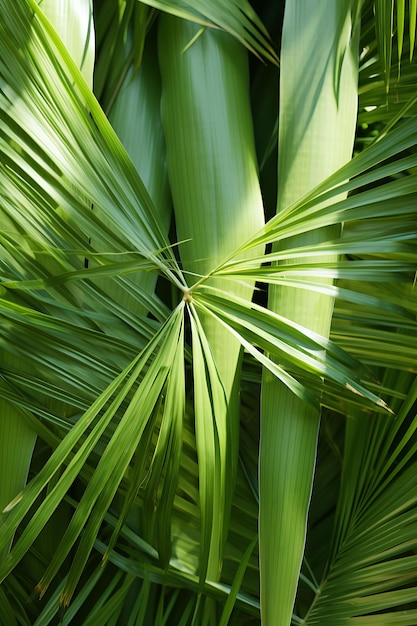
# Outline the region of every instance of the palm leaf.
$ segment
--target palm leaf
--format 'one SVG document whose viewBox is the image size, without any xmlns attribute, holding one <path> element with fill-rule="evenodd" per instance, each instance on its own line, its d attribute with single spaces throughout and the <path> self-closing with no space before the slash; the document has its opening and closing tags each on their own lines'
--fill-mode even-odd
<svg viewBox="0 0 417 626">
<path fill-rule="evenodd" d="M 159 338 L 159 334 L 139 358 L 130 365 L 98 399 L 77 423 L 53 454 L 40 473 L 7 508 L 8 513 L 1 535 L 2 547 L 10 540 L 10 535 L 23 518 L 41 491 L 58 470 L 62 463 L 69 463 L 55 486 L 45 498 L 13 549 L 3 563 L 0 576 L 5 577 L 20 559 L 64 496 L 117 411 L 122 404 L 161 339 L 166 349 L 159 352 L 151 363 L 140 384 L 130 400 L 107 446 L 62 541 L 51 562 L 43 579 L 39 584 L 39 590 L 42 594 L 86 524 L 86 531 L 76 556 L 64 594 L 63 603 L 67 604 L 97 535 L 103 517 L 111 502 L 142 435 L 147 421 L 151 416 L 171 366 L 180 327 L 182 317 L 179 310 Z M 145 388 L 147 403 L 142 406 L 143 420 L 138 423 L 136 419 L 138 406 Z M 93 428 L 77 451 L 72 451 L 91 424 Z M 114 394 L 114 398 L 100 419 L 100 414 Z M 125 449 L 126 453 L 120 457 L 119 449 Z M 164 343 L 164 334 L 171 347 Z"/>
<path fill-rule="evenodd" d="M 222 29 L 234 36 L 250 50 L 264 57 L 273 63 L 277 63 L 277 56 L 271 44 L 269 36 L 264 26 L 249 3 L 245 0 L 236 0 L 228 5 L 220 0 L 208 3 L 201 0 L 197 2 L 190 2 L 186 0 L 176 0 L 175 2 L 163 0 L 146 0 L 145 3 L 158 9 L 172 14 L 183 19 L 194 21 L 203 25 Z"/>
<path fill-rule="evenodd" d="M 4 139 L 2 145 L 3 160 L 9 167 L 22 168 L 22 181 L 14 180 L 14 187 L 33 185 L 35 196 L 41 196 L 36 204 L 39 213 L 36 223 L 42 217 L 47 224 L 52 218 L 58 219 L 56 212 L 48 214 L 52 207 L 59 206 L 69 218 L 76 221 L 79 228 L 111 251 L 115 246 L 103 242 L 104 226 L 100 226 L 98 215 L 101 210 L 121 241 L 130 249 L 126 239 L 130 240 L 132 248 L 152 257 L 157 267 L 165 267 L 164 263 L 157 260 L 158 256 L 167 256 L 176 265 L 158 221 L 151 201 L 132 164 L 101 110 L 62 44 L 34 5 L 37 18 L 32 20 L 29 5 L 24 4 L 20 9 L 20 20 L 32 29 L 18 29 L 12 21 L 14 11 L 3 20 L 2 38 L 9 51 L 21 48 L 27 51 L 28 64 L 17 56 L 13 67 L 3 62 L 1 67 L 4 86 L 2 101 Z M 36 159 L 36 172 L 32 159 L 23 160 L 18 152 L 13 150 L 15 140 L 26 146 L 27 155 Z M 48 51 L 41 66 L 34 59 L 34 44 Z M 87 104 L 85 107 L 67 81 L 69 73 Z M 85 235 L 73 233 L 72 241 L 77 238 L 81 248 L 87 249 Z M 41 191 L 37 182 L 40 175 L 51 184 Z M 93 203 L 97 211 L 86 211 L 85 197 Z M 95 198 L 89 197 L 88 185 L 93 185 L 98 194 Z M 48 196 L 53 184 L 58 195 Z M 52 76 L 57 88 L 54 93 L 51 88 Z M 56 62 L 60 57 L 63 70 Z M 26 85 L 24 93 L 20 94 L 22 85 Z M 119 198 L 119 205 L 115 207 L 115 198 Z M 48 155 L 52 148 L 53 162 Z M 118 175 L 123 171 L 123 183 Z M 77 145 L 77 159 L 73 154 Z M 106 159 L 102 151 L 107 150 Z"/>
<path fill-rule="evenodd" d="M 29 483 L 3 514 L 0 537 L 6 549 L 17 527 L 16 543 L 2 565 L 1 611 L 9 618 L 14 612 L 19 623 L 55 624 L 61 603 L 71 602 L 62 623 L 219 623 L 220 618 L 237 624 L 259 620 L 258 553 L 249 554 L 257 524 L 257 419 L 262 367 L 266 371 L 263 390 L 277 378 L 291 389 L 287 397 L 302 409 L 311 458 L 315 455 L 318 403 L 325 407 L 307 553 L 293 621 L 312 623 L 415 623 L 415 608 L 406 609 L 414 594 L 414 535 L 414 385 L 415 301 L 411 290 L 415 264 L 415 128 L 412 66 L 401 60 L 405 88 L 397 104 L 391 87 L 386 97 L 374 41 L 362 57 L 361 82 L 372 78 L 372 89 L 361 88 L 360 121 L 378 130 L 375 139 L 351 161 L 326 177 L 325 173 L 283 203 L 279 214 L 260 230 L 260 223 L 233 239 L 203 268 L 209 253 L 200 246 L 186 259 L 186 241 L 174 255 L 152 186 L 130 147 L 131 161 L 119 138 L 127 139 L 117 108 L 146 72 L 147 58 L 151 60 L 152 87 L 157 87 L 156 56 L 146 57 L 155 35 L 147 18 L 156 15 L 145 6 L 139 35 L 115 65 L 109 91 L 103 90 L 109 59 L 115 59 L 134 16 L 133 2 L 118 6 L 100 26 L 100 51 L 112 40 L 98 86 L 104 102 L 112 99 L 118 138 L 60 40 L 32 0 L 0 7 L 0 132 L 2 209 L 6 226 L 1 235 L 1 341 L 10 358 L 1 371 L 0 394 L 40 437 Z M 229 424 L 220 418 L 226 399 L 219 359 L 214 337 L 206 329 L 212 324 L 244 351 L 243 370 L 236 379 L 241 387 L 240 457 L 232 473 L 227 440 Z M 254 282 L 290 293 L 336 301 L 330 338 L 284 308 L 276 313 L 263 307 L 264 292 L 256 291 L 256 304 L 249 301 Z M 257 46 L 242 30 L 246 23 L 234 4 L 188 5 L 165 3 L 161 8 L 222 29 Z M 48 552 L 41 548 L 42 530 L 64 506 L 69 508 L 68 528 Z M 290 458 L 283 481 L 311 480 L 312 472 Z M 186 55 L 219 30 L 193 28 Z M 39 580 L 44 597 L 37 605 L 24 603 Z M 156 279 L 173 291 L 173 302 L 161 291 L 164 302 L 153 292 Z M 282 424 L 282 442 L 295 440 L 294 421 Z M 337 225 L 336 234 L 323 229 L 320 241 L 303 240 L 303 234 Z M 349 417 L 345 447 L 335 412 Z M 118 89 L 129 66 L 142 62 L 142 68 Z M 343 88 L 339 71 L 331 72 L 332 94 Z M 280 155 L 281 167 L 292 161 L 290 143 Z M 269 455 L 273 475 L 286 455 Z M 404 27 L 403 55 L 413 50 Z M 343 46 L 337 48 L 338 69 L 345 59 Z M 292 596 L 280 589 L 289 614 Z M 397 80 L 395 47 L 390 80 Z M 222 209 L 228 231 L 236 222 Z M 181 257 L 188 274 L 184 278 L 175 259 Z M 258 246 L 276 244 L 266 256 Z M 204 155 L 191 164 L 202 171 Z M 332 526 L 336 527 L 331 545 L 326 549 Z M 344 33 L 342 20 L 338 20 L 337 34 Z M 385 402 L 400 418 L 388 415 Z M 354 16 L 362 3 L 351 3 Z M 230 475 L 237 476 L 233 493 Z M 277 534 L 275 516 L 270 527 Z"/>
<path fill-rule="evenodd" d="M 415 514 L 414 481 L 412 477 L 415 472 L 415 443 L 411 436 L 415 415 L 414 409 L 416 386 L 407 374 L 409 390 L 400 407 L 395 420 L 374 419 L 362 420 L 354 419 L 349 422 L 345 450 L 347 472 L 343 472 L 335 535 L 332 544 L 332 555 L 326 574 L 320 586 L 320 596 L 306 618 L 306 623 L 341 624 L 349 623 L 366 624 L 378 623 L 385 624 L 405 623 L 410 625 L 415 617 L 413 603 L 415 599 L 415 570 L 414 557 L 410 554 L 415 542 L 413 529 Z M 395 607 L 403 607 L 402 611 L 394 611 Z M 374 613 L 379 613 L 377 622 Z"/>
<path fill-rule="evenodd" d="M 2 488 L 0 492 L 0 502 L 2 507 L 22 488 L 26 480 L 35 443 L 36 431 L 30 423 L 13 404 L 3 397 L 0 402 L 2 413 L 0 439 L 3 443 L 4 448 L 1 455 L 1 473 L 9 478 L 2 482 Z M 83 72 L 86 79 L 91 85 L 94 60 L 94 41 L 92 23 L 92 10 L 90 2 L 81 1 L 71 7 L 65 2 L 52 5 L 48 0 L 44 0 L 42 7 L 69 48 L 76 63 Z M 14 234 L 16 247 L 27 246 L 13 220 L 6 211 L 2 211 L 2 220 L 3 228 Z M 18 367 L 19 363 L 15 356 L 7 352 L 2 355 L 2 361 L 12 367 Z M 47 403 L 52 411 L 57 408 L 53 400 L 48 399 Z M 12 259 L 15 255 L 14 245 L 10 255 Z M 48 260 L 42 257 L 44 264 L 48 265 Z"/>
</svg>

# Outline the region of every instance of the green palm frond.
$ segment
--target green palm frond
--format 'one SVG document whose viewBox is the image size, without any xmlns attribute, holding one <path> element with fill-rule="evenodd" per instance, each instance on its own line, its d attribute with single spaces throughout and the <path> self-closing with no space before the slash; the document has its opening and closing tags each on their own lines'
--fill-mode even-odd
<svg viewBox="0 0 417 626">
<path fill-rule="evenodd" d="M 110 505 L 145 430 L 147 422 L 151 419 L 163 388 L 171 372 L 178 342 L 175 338 L 180 332 L 182 319 L 181 308 L 176 313 L 145 350 L 98 398 L 85 413 L 58 447 L 38 475 L 6 509 L 8 513 L 2 532 L 2 548 L 9 542 L 14 531 L 43 489 L 63 464 L 67 466 L 55 486 L 45 498 L 13 549 L 3 562 L 0 572 L 0 577 L 4 578 L 15 566 L 25 553 L 42 527 L 40 520 L 49 519 L 115 416 L 117 410 L 127 401 L 124 411 L 116 423 L 111 437 L 101 453 L 99 462 L 89 482 L 81 502 L 43 578 L 37 587 L 42 595 L 86 524 L 86 527 L 62 599 L 64 605 L 68 604 L 95 540 L 104 515 Z M 168 383 L 167 405 L 173 402 L 173 388 Z M 143 377 L 135 391 L 133 387 L 139 376 Z M 140 400 L 144 395 L 148 401 L 143 405 Z M 139 405 L 142 419 L 137 421 Z M 161 346 L 149 363 L 160 342 Z M 120 456 L 119 450 L 124 449 L 124 454 Z"/>
<path fill-rule="evenodd" d="M 7 139 L 3 144 L 3 164 L 21 170 L 21 179 L 8 178 L 11 198 L 15 189 L 23 189 L 28 197 L 30 188 L 39 213 L 35 225 L 41 218 L 47 223 L 60 218 L 54 209 L 57 205 L 68 217 L 72 243 L 78 242 L 78 248 L 89 252 L 85 232 L 108 252 L 117 252 L 117 245 L 109 243 L 116 236 L 125 251 L 136 251 L 154 261 L 155 267 L 171 274 L 166 262 L 175 268 L 175 261 L 157 218 L 151 200 L 121 144 L 59 39 L 40 14 L 32 20 L 29 7 L 23 4 L 21 11 L 26 11 L 26 18 L 20 17 L 32 29 L 18 29 L 8 22 L 14 14 L 3 20 L 2 34 L 5 44 L 10 50 L 22 48 L 28 52 L 24 60 L 17 56 L 13 66 L 3 63 L 2 74 L 5 87 L 2 96 L 3 126 Z M 35 46 L 39 46 L 47 51 L 40 66 L 34 62 Z M 72 77 L 85 101 L 86 107 L 68 83 L 68 73 Z M 20 152 L 13 149 L 17 140 L 24 147 L 29 159 L 25 162 Z M 51 184 L 42 190 L 37 182 L 41 175 Z M 110 225 L 106 229 L 100 222 L 100 210 Z M 91 199 L 88 185 L 94 185 L 98 195 Z M 86 200 L 94 205 L 96 211 L 86 211 Z M 56 82 L 56 91 L 51 90 L 51 75 Z M 58 67 L 54 59 L 62 57 L 62 65 Z M 122 187 L 119 175 L 122 170 L 125 182 Z M 29 66 L 31 72 L 25 76 Z"/>
<path fill-rule="evenodd" d="M 335 534 L 332 543 L 332 555 L 313 607 L 305 619 L 305 624 L 394 624 L 399 623 L 412 624 L 415 620 L 415 534 L 413 529 L 415 522 L 415 442 L 411 434 L 415 417 L 415 384 L 408 375 L 409 388 L 394 420 L 353 418 L 349 421 L 344 454 L 346 471 L 342 473 L 342 479 Z M 404 607 L 396 612 L 396 607 Z"/>
<path fill-rule="evenodd" d="M 58 2 L 49 0 L 39 0 L 38 4 L 42 12 L 49 20 L 67 49 L 75 63 L 80 70 L 88 85 L 92 88 L 93 80 L 93 73 L 95 54 L 95 34 L 94 29 L 92 4 L 91 0 L 78 0 L 70 4 L 65 0 L 58 0 Z"/>
<path fill-rule="evenodd" d="M 397 58 L 398 65 L 402 64 L 402 57 L 407 55 L 411 61 L 414 52 L 417 10 L 417 6 L 414 0 L 409 0 L 407 8 L 404 0 L 392 0 L 385 2 L 382 0 L 375 0 L 374 4 L 376 43 L 377 43 L 379 60 L 383 75 L 386 92 L 388 93 L 390 86 L 390 76 L 394 54 Z M 407 37 L 405 39 L 405 31 L 408 25 Z M 396 46 L 393 45 L 396 39 Z"/>
</svg>

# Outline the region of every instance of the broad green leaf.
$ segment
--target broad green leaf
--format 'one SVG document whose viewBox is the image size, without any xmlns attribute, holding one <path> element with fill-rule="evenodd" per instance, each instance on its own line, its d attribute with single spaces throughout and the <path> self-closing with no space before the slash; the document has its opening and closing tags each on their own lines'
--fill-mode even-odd
<svg viewBox="0 0 417 626">
<path fill-rule="evenodd" d="M 160 116 L 161 83 L 157 59 L 156 38 L 153 31 L 147 38 L 145 47 L 145 36 L 143 35 L 141 61 L 139 69 L 135 69 L 130 59 L 131 66 L 125 75 L 118 76 L 118 91 L 114 94 L 108 117 L 119 138 L 122 142 L 141 177 L 160 217 L 165 233 L 168 233 L 171 216 L 171 207 L 166 165 L 165 144 Z M 138 312 L 137 299 L 126 292 L 124 288 L 117 288 L 114 283 L 99 283 L 124 307 Z M 136 14 L 150 9 L 137 2 L 131 19 L 127 27 L 127 34 L 121 54 L 126 56 L 125 64 L 129 63 L 129 49 L 139 43 L 132 40 L 135 34 L 135 22 Z M 153 296 L 157 279 L 157 273 L 144 271 L 132 276 L 133 282 L 144 292 Z M 145 300 L 142 313 L 146 314 L 148 296 Z M 111 66 L 113 72 L 114 62 Z"/>
<path fill-rule="evenodd" d="M 245 241 L 254 230 L 258 230 L 264 222 L 263 204 L 258 177 L 248 89 L 247 51 L 230 34 L 211 29 L 200 33 L 195 24 L 161 13 L 158 25 L 158 39 L 162 84 L 162 119 L 166 140 L 168 173 L 173 201 L 177 236 L 179 240 L 179 252 L 190 289 L 185 292 L 185 300 L 192 299 L 191 291 L 196 280 L 207 275 L 223 258 Z M 214 362 L 209 371 L 208 378 L 214 377 L 212 385 L 223 386 L 225 397 L 213 413 L 220 441 L 214 471 L 217 475 L 216 488 L 218 492 L 201 496 L 207 507 L 210 497 L 223 502 L 221 511 L 214 514 L 215 522 L 209 556 L 207 551 L 209 538 L 205 526 L 212 513 L 203 514 L 203 537 L 201 575 L 205 575 L 208 560 L 207 574 L 210 580 L 218 579 L 221 572 L 222 553 L 234 481 L 237 469 L 239 426 L 239 376 L 241 361 L 241 347 L 238 341 L 210 316 L 203 316 L 201 322 Z M 253 291 L 253 282 L 245 285 L 236 283 L 231 290 L 250 301 Z M 197 443 L 200 465 L 204 465 L 203 436 L 199 436 Z M 199 369 L 208 367 L 199 355 Z M 212 448 L 205 453 L 212 458 L 214 453 Z M 203 398 L 211 393 L 200 390 Z M 205 445 L 213 447 L 208 436 Z M 248 255 L 261 253 L 259 248 Z M 199 415 L 204 415 L 204 410 L 199 407 Z M 201 72 L 202 63 L 206 71 Z"/>
<path fill-rule="evenodd" d="M 162 116 L 167 145 L 168 170 L 174 205 L 180 253 L 191 287 L 195 279 L 205 275 L 263 225 L 263 207 L 258 179 L 248 92 L 248 73 L 246 53 L 242 47 L 225 33 L 204 31 L 187 51 L 182 50 L 196 33 L 195 25 L 164 15 L 159 19 L 159 53 L 163 85 L 162 100 Z M 204 59 L 206 73 L 202 76 L 199 68 Z M 240 155 L 238 160 L 233 158 L 235 151 Z M 237 225 L 235 217 L 239 214 L 240 218 Z"/>
<path fill-rule="evenodd" d="M 316 207 L 320 211 L 332 213 L 332 220 L 308 219 L 309 226 L 300 230 L 282 227 L 282 219 L 297 220 L 291 207 L 303 194 L 308 193 L 349 159 L 352 153 L 357 111 L 357 34 L 352 31 L 351 2 L 307 2 L 295 0 L 286 2 L 281 46 L 280 107 L 277 216 L 275 222 L 279 224 L 280 248 L 314 245 L 339 236 L 340 226 L 333 207 L 327 202 Z M 308 514 L 316 457 L 320 412 L 295 396 L 290 390 L 267 373 L 263 376 L 259 470 L 259 536 L 262 622 L 266 624 L 290 624 L 304 550 Z M 334 299 L 322 293 L 305 291 L 284 284 L 280 286 L 270 285 L 268 307 L 285 317 L 324 336 L 329 335 Z M 334 262 L 336 258 L 324 257 L 321 262 Z M 289 264 L 297 263 L 297 259 L 292 259 Z"/>
</svg>

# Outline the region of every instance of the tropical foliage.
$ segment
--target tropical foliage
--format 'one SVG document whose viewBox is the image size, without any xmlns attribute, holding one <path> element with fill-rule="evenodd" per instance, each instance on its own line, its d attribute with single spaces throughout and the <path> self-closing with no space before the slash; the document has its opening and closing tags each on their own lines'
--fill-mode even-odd
<svg viewBox="0 0 417 626">
<path fill-rule="evenodd" d="M 0 342 L 1 364 L 0 391 L 0 622 L 6 626 L 64 624 L 219 626 L 230 624 L 362 626 L 417 623 L 417 389 L 415 276 L 417 255 L 417 68 L 413 62 L 417 9 L 415 0 L 288 0 L 284 2 L 125 0 L 4 0 L 0 5 Z"/>
</svg>

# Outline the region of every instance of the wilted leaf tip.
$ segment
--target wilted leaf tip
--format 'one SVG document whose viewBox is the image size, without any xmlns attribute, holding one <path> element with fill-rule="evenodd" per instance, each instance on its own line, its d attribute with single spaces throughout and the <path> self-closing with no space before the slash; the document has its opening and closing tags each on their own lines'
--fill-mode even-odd
<svg viewBox="0 0 417 626">
<path fill-rule="evenodd" d="M 392 411 L 385 401 L 380 398 L 376 398 L 374 402 L 378 406 L 382 408 L 391 414 L 394 415 L 394 411 Z M 349 383 L 345 383 L 346 389 L 362 397 L 366 397 L 361 391 L 355 388 L 351 385 Z"/>
<path fill-rule="evenodd" d="M 20 501 L 22 499 L 23 493 L 24 492 L 20 492 L 3 510 L 2 513 L 7 513 L 11 511 Z"/>
</svg>

